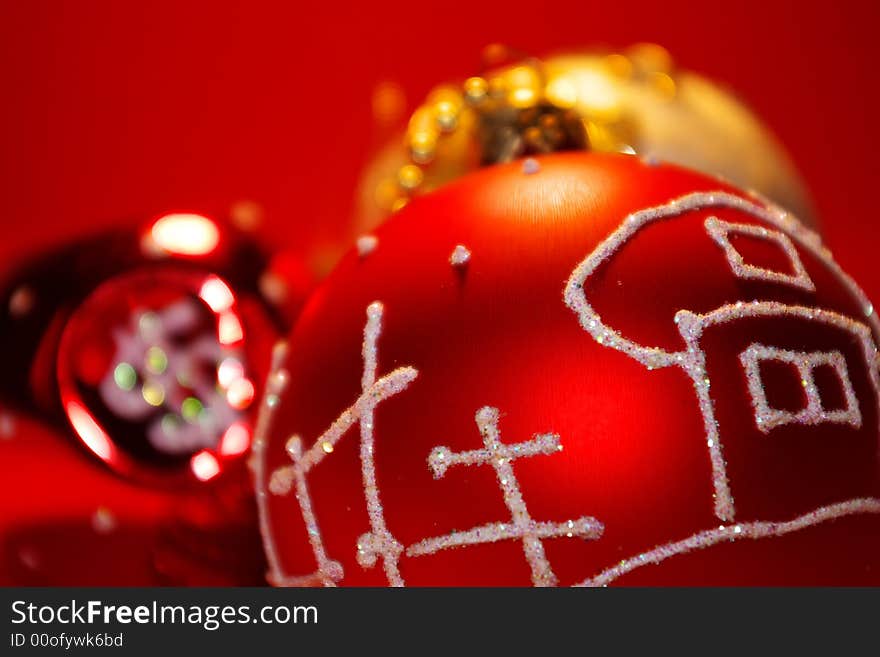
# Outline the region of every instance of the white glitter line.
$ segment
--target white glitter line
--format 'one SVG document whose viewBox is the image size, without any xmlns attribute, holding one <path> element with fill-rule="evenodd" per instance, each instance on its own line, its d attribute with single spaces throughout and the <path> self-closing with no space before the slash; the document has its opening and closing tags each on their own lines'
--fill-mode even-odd
<svg viewBox="0 0 880 657">
<path fill-rule="evenodd" d="M 753 407 L 755 411 L 755 421 L 759 429 L 765 433 L 780 425 L 795 423 L 809 425 L 824 423 L 847 424 L 859 429 L 862 425 L 862 418 L 854 389 L 850 380 L 845 358 L 841 352 L 804 352 L 783 350 L 754 343 L 740 354 L 740 360 L 745 370 Z M 793 365 L 797 370 L 807 398 L 807 407 L 797 412 L 770 408 L 760 371 L 760 363 L 764 361 L 773 361 Z M 833 369 L 844 393 L 847 408 L 828 411 L 824 409 L 814 377 L 815 368 L 827 365 Z"/>
<path fill-rule="evenodd" d="M 375 475 L 373 425 L 375 408 L 379 399 L 369 398 L 361 404 L 360 431 L 361 440 L 360 449 L 363 482 L 366 500 L 372 530 L 369 542 L 371 554 L 365 558 L 365 553 L 359 549 L 358 554 L 360 565 L 374 565 L 377 554 L 382 556 L 385 573 L 390 584 L 396 587 L 403 586 L 404 582 L 400 574 L 398 564 L 403 547 L 393 536 L 386 526 Z M 364 361 L 364 369 L 362 379 L 362 388 L 365 393 L 372 388 L 375 382 L 377 363 L 377 353 L 376 344 L 381 331 L 381 323 L 383 308 L 381 303 L 375 302 L 367 308 L 368 321 L 365 329 L 362 353 Z M 393 389 L 398 392 L 407 386 L 417 375 L 416 369 L 408 368 L 408 379 L 400 385 L 394 384 Z"/>
<path fill-rule="evenodd" d="M 352 406 L 345 410 L 302 456 L 299 463 L 307 471 L 321 462 L 353 425 L 359 422 L 363 425 L 366 409 L 397 394 L 406 388 L 417 376 L 417 371 L 410 367 L 402 367 L 381 378 L 360 395 Z M 284 494 L 290 491 L 292 484 L 287 478 L 287 473 L 291 472 L 294 466 L 279 467 L 273 474 L 273 480 L 277 480 L 278 491 L 271 491 L 276 494 Z"/>
<path fill-rule="evenodd" d="M 268 490 L 274 494 L 283 494 L 289 491 L 291 480 L 296 489 L 296 498 L 300 506 L 302 516 L 317 565 L 315 574 L 304 576 L 285 577 L 282 581 L 290 585 L 301 585 L 305 581 L 318 581 L 325 586 L 334 586 L 344 577 L 344 570 L 339 562 L 329 558 L 324 547 L 322 537 L 313 508 L 310 494 L 307 483 L 306 475 L 311 466 L 304 466 L 302 460 L 302 443 L 299 436 L 292 436 L 285 447 L 294 464 L 289 471 L 290 480 L 280 481 L 289 473 L 281 474 L 281 469 L 275 471 L 270 479 Z"/>
<path fill-rule="evenodd" d="M 702 328 L 699 324 L 699 317 L 690 313 L 680 311 L 675 317 L 675 321 L 682 335 L 688 343 L 687 356 L 681 359 L 680 365 L 688 374 L 692 381 L 703 420 L 707 447 L 712 470 L 714 510 L 715 516 L 724 521 L 732 522 L 735 517 L 734 499 L 731 491 L 717 423 L 714 414 L 714 405 L 710 395 L 710 382 L 706 372 L 705 355 L 698 343 Z"/>
<path fill-rule="evenodd" d="M 768 223 L 790 235 L 804 248 L 817 257 L 837 278 L 857 300 L 876 335 L 880 334 L 880 324 L 868 299 L 856 284 L 834 261 L 817 234 L 804 227 L 794 218 L 775 206 L 763 207 L 736 195 L 721 191 L 692 193 L 663 205 L 636 212 L 626 217 L 622 224 L 575 268 L 565 286 L 564 301 L 577 315 L 581 326 L 601 345 L 616 349 L 641 363 L 650 370 L 673 366 L 682 368 L 692 379 L 706 432 L 706 439 L 712 471 L 714 510 L 719 519 L 729 522 L 735 518 L 734 500 L 730 490 L 712 402 L 709 392 L 710 382 L 706 376 L 705 357 L 697 342 L 706 322 L 724 321 L 721 315 L 698 316 L 686 310 L 679 311 L 674 318 L 680 332 L 688 344 L 687 350 L 671 352 L 658 347 L 642 346 L 626 338 L 605 324 L 587 300 L 583 283 L 643 227 L 653 222 L 678 216 L 685 212 L 719 207 L 736 209 Z M 731 305 L 728 318 L 751 316 L 740 312 L 744 307 L 758 314 L 793 314 L 811 320 L 825 312 L 818 309 L 802 309 L 773 302 Z M 868 327 L 848 318 L 830 313 L 844 322 L 837 324 L 858 334 Z M 871 357 L 866 359 L 872 380 L 877 388 L 877 360 L 876 349 Z"/>
<path fill-rule="evenodd" d="M 287 354 L 287 343 L 279 340 L 273 348 L 270 371 L 266 382 L 263 402 L 260 407 L 255 425 L 252 452 L 249 463 L 254 475 L 255 493 L 258 511 L 260 531 L 268 566 L 267 581 L 283 587 L 285 579 L 282 573 L 277 549 L 272 537 L 266 500 L 267 492 L 265 469 L 265 449 L 268 442 L 268 435 L 279 396 L 288 383 L 289 375 L 282 367 Z M 269 401 L 276 400 L 274 404 Z"/>
<path fill-rule="evenodd" d="M 731 542 L 744 539 L 760 539 L 777 537 L 801 530 L 835 519 L 857 514 L 880 514 L 880 498 L 860 498 L 822 507 L 789 521 L 781 522 L 758 521 L 725 526 L 700 532 L 680 541 L 669 543 L 620 562 L 616 565 L 576 585 L 580 587 L 590 587 L 605 586 L 622 576 L 637 569 L 650 564 L 658 564 L 672 557 L 713 546 L 726 541 Z"/>
<path fill-rule="evenodd" d="M 433 449 L 428 458 L 428 463 L 434 474 L 434 478 L 442 478 L 449 467 L 455 465 L 468 465 L 488 463 L 494 455 L 489 449 L 482 449 L 453 453 L 446 447 L 441 446 Z M 513 445 L 507 445 L 501 444 L 497 451 L 504 458 L 511 461 L 517 458 L 541 455 L 549 455 L 562 450 L 558 434 L 541 434 L 536 436 L 529 442 Z"/>
<path fill-rule="evenodd" d="M 684 310 L 677 312 L 674 320 L 687 346 L 679 365 L 691 376 L 697 396 L 706 431 L 706 440 L 713 469 L 715 513 L 722 521 L 731 522 L 735 519 L 734 501 L 730 490 L 717 422 L 714 417 L 714 406 L 709 393 L 711 384 L 705 368 L 705 355 L 699 344 L 704 329 L 708 326 L 748 318 L 771 317 L 793 317 L 812 322 L 829 324 L 852 334 L 860 342 L 868 373 L 880 406 L 880 381 L 877 370 L 877 348 L 871 338 L 870 329 L 865 325 L 848 317 L 824 309 L 799 306 L 792 306 L 770 301 L 756 301 L 748 303 L 740 302 L 723 306 L 705 315 L 700 315 Z"/>
<path fill-rule="evenodd" d="M 797 318 L 821 324 L 826 324 L 850 333 L 860 346 L 862 355 L 875 396 L 874 404 L 880 407 L 880 373 L 878 369 L 878 350 L 869 327 L 861 322 L 825 309 L 800 306 L 790 306 L 778 302 L 756 301 L 749 303 L 740 303 L 726 305 L 704 315 L 697 315 L 684 310 L 677 313 L 676 320 L 683 337 L 692 348 L 696 349 L 701 335 L 707 326 L 724 323 L 742 318 L 778 317 L 785 316 Z M 849 381 L 848 372 L 842 353 L 837 360 L 833 354 L 802 354 L 772 348 L 769 353 L 786 353 L 800 359 L 804 359 L 817 365 L 826 364 L 826 356 L 841 378 L 848 407 L 858 412 L 858 401 Z M 808 390 L 808 396 L 814 394 L 818 404 L 818 390 L 813 393 Z M 807 379 L 807 389 L 811 385 Z"/>
<path fill-rule="evenodd" d="M 627 216 L 622 224 L 576 267 L 566 284 L 564 295 L 565 302 L 578 316 L 582 327 L 600 343 L 622 351 L 646 366 L 661 367 L 678 364 L 676 359 L 683 352 L 669 352 L 657 347 L 645 347 L 629 340 L 613 329 L 605 325 L 587 300 L 583 288 L 585 280 L 638 231 L 650 223 L 675 217 L 689 211 L 719 207 L 739 210 L 771 224 L 791 235 L 798 243 L 822 261 L 858 301 L 875 334 L 880 336 L 880 326 L 873 306 L 858 286 L 834 261 L 818 235 L 798 222 L 793 216 L 774 206 L 763 207 L 741 197 L 725 192 L 694 192 L 663 205 L 639 211 Z"/>
<path fill-rule="evenodd" d="M 531 569 L 533 585 L 543 587 L 557 585 L 557 579 L 545 555 L 542 539 L 560 536 L 578 536 L 585 539 L 598 539 L 604 528 L 601 522 L 590 516 L 559 523 L 536 522 L 530 516 L 511 464 L 515 458 L 557 453 L 561 448 L 558 435 L 552 434 L 539 435 L 529 441 L 515 445 L 506 445 L 501 442 L 498 430 L 499 410 L 492 407 L 484 407 L 476 413 L 475 419 L 484 441 L 485 449 L 454 453 L 444 446 L 433 449 L 428 460 L 436 478 L 441 477 L 451 465 L 491 465 L 495 471 L 506 505 L 511 513 L 513 523 L 492 523 L 461 532 L 453 532 L 444 536 L 425 539 L 408 547 L 406 555 L 411 556 L 427 555 L 441 550 L 508 539 L 522 540 L 525 557 Z"/>
<path fill-rule="evenodd" d="M 381 331 L 383 308 L 382 303 L 374 302 L 368 307 L 362 350 L 364 365 L 361 383 L 362 392 L 354 404 L 343 412 L 306 452 L 302 452 L 299 436 L 292 437 L 286 446 L 294 464 L 280 467 L 272 474 L 268 486 L 268 491 L 278 495 L 287 494 L 295 485 L 296 495 L 317 564 L 317 572 L 312 575 L 290 577 L 273 570 L 273 581 L 293 582 L 320 581 L 329 587 L 342 580 L 343 573 L 341 564 L 327 556 L 319 526 L 313 510 L 306 478 L 309 471 L 323 461 L 334 449 L 337 443 L 356 422 L 360 424 L 360 455 L 365 498 L 372 532 L 359 538 L 358 562 L 364 566 L 372 566 L 380 555 L 389 584 L 393 586 L 404 586 L 398 564 L 403 548 L 387 528 L 375 476 L 373 423 L 374 412 L 379 403 L 403 391 L 419 374 L 413 367 L 401 367 L 376 381 L 377 344 Z"/>
<path fill-rule="evenodd" d="M 406 551 L 407 556 L 414 557 L 432 554 L 442 550 L 514 539 L 522 540 L 523 536 L 521 529 L 512 523 L 490 523 L 467 531 L 453 532 L 447 535 L 423 540 L 408 547 Z M 566 537 L 570 538 L 575 536 L 591 540 L 600 538 L 604 529 L 602 523 L 590 518 L 581 518 L 562 522 L 541 522 L 531 521 L 530 532 L 538 539 Z"/>
<path fill-rule="evenodd" d="M 815 287 L 804 266 L 795 247 L 787 235 L 778 231 L 755 225 L 725 222 L 714 217 L 708 217 L 704 225 L 709 235 L 722 249 L 734 274 L 742 279 L 751 279 L 790 285 L 811 292 L 815 292 Z M 730 241 L 729 233 L 751 236 L 777 245 L 786 255 L 795 274 L 789 274 L 745 263 L 742 256 Z"/>
</svg>

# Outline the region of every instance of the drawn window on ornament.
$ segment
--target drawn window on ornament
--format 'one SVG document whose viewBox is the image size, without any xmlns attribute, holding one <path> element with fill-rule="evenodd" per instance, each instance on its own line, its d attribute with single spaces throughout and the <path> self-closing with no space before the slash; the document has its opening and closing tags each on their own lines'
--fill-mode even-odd
<svg viewBox="0 0 880 657">
<path fill-rule="evenodd" d="M 862 419 L 857 398 L 849 376 L 845 358 L 840 351 L 822 352 L 802 352 L 785 350 L 754 343 L 739 355 L 744 369 L 755 415 L 756 426 L 765 434 L 776 427 L 787 424 L 817 425 L 822 423 L 845 424 L 857 428 L 861 427 Z M 775 408 L 768 399 L 767 391 L 761 369 L 762 363 L 781 363 L 793 367 L 798 375 L 798 382 L 806 395 L 806 405 L 798 410 Z M 836 385 L 842 393 L 842 404 L 823 403 L 823 395 L 816 379 L 820 371 L 831 372 L 836 380 Z"/>
<path fill-rule="evenodd" d="M 707 218 L 704 225 L 711 238 L 723 251 L 734 274 L 743 280 L 757 280 L 784 284 L 811 292 L 815 292 L 815 287 L 805 268 L 797 251 L 790 238 L 780 231 L 757 225 L 726 222 L 713 216 Z M 731 235 L 744 236 L 763 241 L 776 246 L 784 255 L 789 265 L 789 271 L 782 271 L 746 262 L 742 254 L 731 241 Z"/>
</svg>

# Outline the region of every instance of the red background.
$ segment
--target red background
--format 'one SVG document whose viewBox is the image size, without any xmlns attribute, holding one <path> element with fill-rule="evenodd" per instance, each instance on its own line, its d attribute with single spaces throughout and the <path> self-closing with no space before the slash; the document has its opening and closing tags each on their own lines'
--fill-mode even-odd
<svg viewBox="0 0 880 657">
<path fill-rule="evenodd" d="M 0 228 L 0 273 L 41 250 L 102 227 L 146 218 L 171 209 L 187 209 L 219 216 L 236 200 L 251 199 L 263 205 L 277 244 L 305 249 L 316 240 L 337 240 L 348 233 L 358 175 L 378 142 L 371 114 L 371 95 L 377 84 L 390 79 L 404 87 L 412 108 L 437 81 L 460 78 L 477 70 L 482 46 L 498 41 L 535 54 L 594 45 L 621 47 L 640 41 L 656 41 L 667 47 L 682 67 L 698 71 L 735 89 L 776 132 L 805 176 L 824 222 L 827 240 L 840 262 L 875 299 L 880 298 L 880 277 L 874 266 L 875 231 L 872 199 L 880 134 L 876 128 L 879 3 L 875 2 L 818 3 L 757 0 L 721 3 L 563 1 L 546 5 L 501 3 L 416 3 L 301 6 L 292 2 L 272 6 L 222 2 L 0 1 Z M 68 458 L 69 451 L 45 452 L 55 436 L 46 434 L 44 442 L 26 440 L 2 487 L 16 517 L 53 507 L 52 492 L 36 482 L 43 495 L 21 494 L 35 485 L 31 472 L 14 464 L 38 461 L 50 471 L 81 473 L 94 464 Z M 147 524 L 163 511 L 120 481 L 71 474 L 82 486 L 65 501 L 90 514 L 96 501 L 115 500 L 114 512 L 124 519 L 129 504 Z M 99 545 L 127 558 L 118 543 L 81 542 L 84 552 Z M 16 429 L 39 438 L 39 426 L 23 417 Z M 109 556 L 92 560 L 110 582 Z M 117 562 L 127 578 L 138 572 L 127 559 Z M 146 541 L 132 533 L 132 552 Z M 98 575 L 83 571 L 78 575 L 93 583 Z M 153 564 L 144 562 L 141 572 L 153 574 Z"/>
<path fill-rule="evenodd" d="M 462 77 L 476 70 L 481 47 L 496 40 L 536 54 L 598 43 L 620 48 L 645 39 L 666 45 L 680 65 L 705 74 L 735 89 L 778 134 L 806 178 L 824 222 L 827 240 L 841 263 L 874 298 L 880 296 L 880 277 L 873 266 L 876 171 L 878 147 L 876 69 L 880 4 L 871 1 L 824 3 L 753 0 L 723 3 L 566 0 L 545 5 L 492 2 L 457 5 L 442 3 L 356 4 L 323 3 L 319 5 L 200 2 L 7 2 L 0 4 L 0 185 L 3 201 L 0 270 L 49 241 L 62 241 L 95 227 L 181 208 L 219 214 L 242 197 L 262 203 L 280 242 L 292 245 L 341 236 L 352 214 L 355 179 L 377 141 L 371 117 L 370 94 L 378 82 L 388 79 L 402 84 L 411 106 L 437 81 Z"/>
</svg>

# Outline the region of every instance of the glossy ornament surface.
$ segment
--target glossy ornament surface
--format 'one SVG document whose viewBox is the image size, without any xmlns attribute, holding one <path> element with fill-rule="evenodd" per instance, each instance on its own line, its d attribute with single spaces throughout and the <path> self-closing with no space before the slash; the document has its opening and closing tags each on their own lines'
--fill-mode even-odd
<svg viewBox="0 0 880 657">
<path fill-rule="evenodd" d="M 554 154 L 482 170 L 412 202 L 379 230 L 369 254 L 350 253 L 309 302 L 270 373 L 253 460 L 271 582 L 284 585 L 527 585 L 878 584 L 880 541 L 877 320 L 872 306 L 813 233 L 785 211 L 702 174 L 625 155 Z"/>
<path fill-rule="evenodd" d="M 251 440 L 250 408 L 255 396 L 254 369 L 266 350 L 251 346 L 237 299 L 227 283 L 214 274 L 166 268 L 157 271 L 140 270 L 102 284 L 74 311 L 61 337 L 58 356 L 58 377 L 62 407 L 78 436 L 90 451 L 122 474 L 145 479 L 206 481 L 219 475 L 226 462 L 248 452 Z"/>
<path fill-rule="evenodd" d="M 250 474 L 246 466 L 259 396 L 272 347 L 298 309 L 309 282 L 293 256 L 269 250 L 255 230 L 258 211 L 252 204 L 237 204 L 223 221 L 199 214 L 173 211 L 134 226 L 92 235 L 37 256 L 4 279 L 0 317 L 4 337 L 0 347 L 7 369 L 0 386 L 0 472 L 10 493 L 0 501 L 0 583 L 7 585 L 256 585 L 265 581 Z"/>
</svg>

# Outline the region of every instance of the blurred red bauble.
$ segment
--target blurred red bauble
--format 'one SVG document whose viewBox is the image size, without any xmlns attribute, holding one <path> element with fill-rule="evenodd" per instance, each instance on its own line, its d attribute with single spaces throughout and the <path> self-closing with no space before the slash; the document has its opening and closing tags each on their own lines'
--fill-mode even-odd
<svg viewBox="0 0 880 657">
<path fill-rule="evenodd" d="M 246 467 L 259 393 L 266 376 L 271 347 L 295 315 L 310 282 L 285 255 L 285 268 L 272 267 L 279 256 L 261 245 L 255 232 L 256 209 L 239 204 L 226 222 L 191 213 L 170 213 L 139 226 L 87 237 L 40 257 L 9 278 L 0 317 L 5 333 L 1 348 L 8 369 L 0 387 L 3 416 L 0 466 L 7 493 L 0 502 L 0 582 L 7 584 L 93 585 L 210 584 L 262 584 L 264 572 L 250 474 Z M 273 279 L 272 296 L 262 290 L 267 276 Z"/>
<path fill-rule="evenodd" d="M 376 240 L 347 257 L 307 304 L 269 378 L 253 458 L 271 581 L 277 584 L 537 585 L 880 584 L 880 473 L 878 467 L 877 319 L 872 307 L 813 234 L 784 211 L 703 175 L 622 155 L 558 154 L 484 169 L 414 201 L 375 233 Z"/>
</svg>

